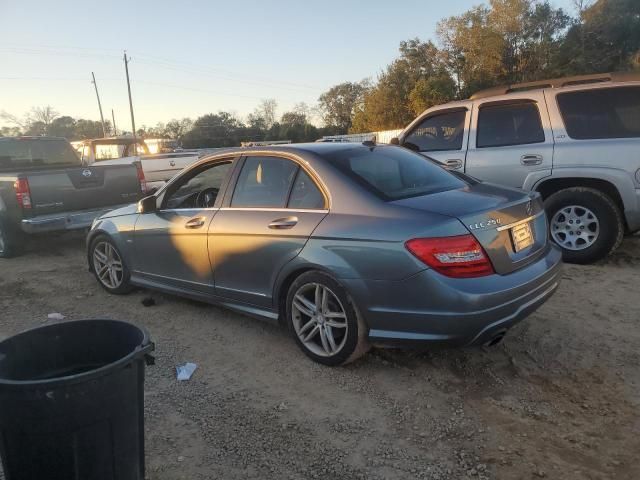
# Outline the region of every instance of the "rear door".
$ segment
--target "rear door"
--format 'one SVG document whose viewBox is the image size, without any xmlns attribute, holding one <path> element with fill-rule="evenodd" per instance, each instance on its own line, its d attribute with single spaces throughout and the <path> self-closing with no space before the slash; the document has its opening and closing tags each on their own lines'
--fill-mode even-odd
<svg viewBox="0 0 640 480">
<path fill-rule="evenodd" d="M 327 198 L 310 172 L 294 159 L 275 156 L 252 156 L 244 158 L 235 188 L 229 196 L 228 206 L 222 208 L 212 221 L 209 231 L 209 250 L 214 271 L 216 295 L 260 306 L 271 307 L 274 282 L 283 266 L 298 255 L 312 233 L 328 212 Z"/>
<path fill-rule="evenodd" d="M 450 169 L 463 171 L 464 167 L 468 138 L 467 134 L 471 118 L 471 113 L 466 107 L 456 107 L 454 108 L 438 110 L 430 112 L 416 123 L 402 139 L 402 145 L 406 147 L 444 163 Z"/>
<path fill-rule="evenodd" d="M 508 96 L 493 97 L 474 102 L 471 132 L 466 160 L 466 173 L 481 180 L 517 188 L 528 188 L 542 178 L 551 175 L 554 145 L 552 132 L 543 93 L 539 92 L 528 92 L 520 97 Z"/>
</svg>

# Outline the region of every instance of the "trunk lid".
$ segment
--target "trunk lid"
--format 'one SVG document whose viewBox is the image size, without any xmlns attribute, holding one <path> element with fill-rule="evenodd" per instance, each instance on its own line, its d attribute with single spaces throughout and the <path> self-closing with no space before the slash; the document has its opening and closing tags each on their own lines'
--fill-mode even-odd
<svg viewBox="0 0 640 480">
<path fill-rule="evenodd" d="M 394 201 L 394 204 L 457 218 L 481 244 L 498 274 L 507 274 L 521 268 L 536 259 L 546 246 L 548 237 L 547 224 L 540 195 L 536 193 L 528 194 L 518 190 L 484 183 L 477 183 L 464 188 L 439 192 L 427 195 Z"/>
</svg>

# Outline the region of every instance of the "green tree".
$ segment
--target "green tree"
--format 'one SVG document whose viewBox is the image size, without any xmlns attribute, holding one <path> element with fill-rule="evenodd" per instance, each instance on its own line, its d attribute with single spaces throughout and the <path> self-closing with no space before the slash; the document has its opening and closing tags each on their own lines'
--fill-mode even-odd
<svg viewBox="0 0 640 480">
<path fill-rule="evenodd" d="M 48 134 L 52 136 L 64 137 L 68 139 L 75 138 L 76 130 L 76 120 L 69 116 L 62 116 L 53 120 L 48 130 Z"/>
<path fill-rule="evenodd" d="M 351 127 L 353 117 L 357 110 L 362 108 L 364 97 L 370 86 L 368 80 L 364 80 L 360 82 L 344 82 L 333 87 L 319 97 L 319 102 L 323 118 L 325 125 L 335 127 L 343 133 L 347 133 Z"/>
<path fill-rule="evenodd" d="M 239 145 L 240 139 L 243 135 L 245 127 L 235 116 L 228 112 L 219 111 L 218 114 L 208 114 L 198 118 L 194 123 L 192 129 L 183 136 L 182 143 L 185 148 L 202 148 L 225 147 L 235 146 Z"/>
</svg>

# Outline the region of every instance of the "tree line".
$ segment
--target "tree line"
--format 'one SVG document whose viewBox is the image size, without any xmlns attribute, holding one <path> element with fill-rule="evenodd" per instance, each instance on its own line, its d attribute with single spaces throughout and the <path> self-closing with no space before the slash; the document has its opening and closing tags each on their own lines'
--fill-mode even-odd
<svg viewBox="0 0 640 480">
<path fill-rule="evenodd" d="M 323 93 L 314 107 L 299 103 L 278 117 L 276 100 L 264 99 L 245 120 L 225 110 L 204 115 L 194 120 L 188 118 L 176 119 L 151 127 L 143 126 L 136 132 L 139 137 L 177 138 L 185 148 L 199 148 L 236 146 L 243 141 L 288 140 L 295 142 L 313 141 L 325 135 L 366 132 L 402 128 L 426 108 L 452 100 L 466 98 L 478 90 L 498 85 L 580 74 L 640 69 L 640 0 L 574 0 L 577 14 L 573 17 L 561 8 L 555 8 L 549 0 L 489 0 L 488 4 L 476 6 L 459 15 L 443 19 L 437 24 L 437 42 L 415 38 L 400 42 L 398 57 L 379 73 L 378 78 L 338 84 Z M 97 121 L 61 116 L 51 106 L 33 109 L 21 118 L 2 111 L 0 118 L 10 125 L 0 128 L 0 135 L 61 135 L 71 140 L 102 137 L 102 124 Z M 108 135 L 116 134 L 108 120 L 104 125 Z"/>
</svg>

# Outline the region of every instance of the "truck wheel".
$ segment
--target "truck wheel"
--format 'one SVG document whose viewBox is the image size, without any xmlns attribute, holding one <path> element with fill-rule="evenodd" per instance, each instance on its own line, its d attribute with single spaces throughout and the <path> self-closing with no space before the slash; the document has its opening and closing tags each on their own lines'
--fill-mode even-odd
<svg viewBox="0 0 640 480">
<path fill-rule="evenodd" d="M 4 223 L 0 219 L 0 258 L 9 258 L 14 256 L 18 254 L 19 252 L 18 246 L 15 241 L 15 237 L 9 232 Z"/>
<path fill-rule="evenodd" d="M 623 218 L 620 210 L 610 197 L 598 190 L 584 187 L 575 187 L 562 190 L 552 195 L 545 200 L 545 207 L 549 221 L 551 239 L 563 250 L 563 260 L 569 263 L 587 264 L 603 258 L 616 249 L 621 243 L 624 233 L 624 227 Z"/>
</svg>

